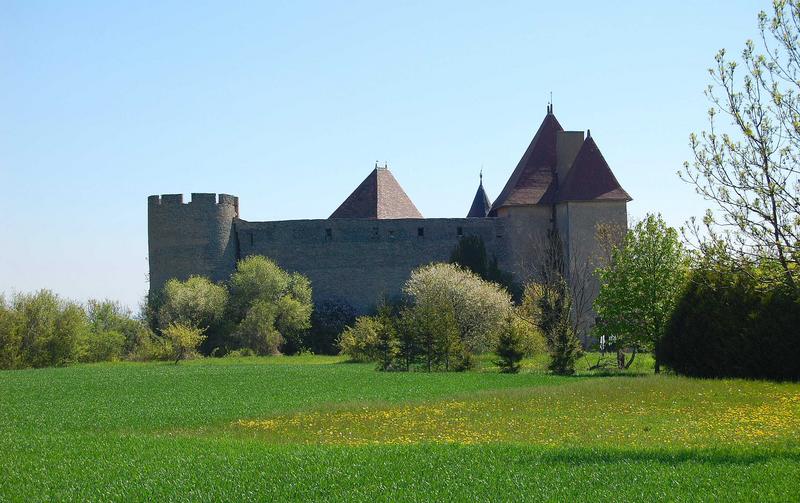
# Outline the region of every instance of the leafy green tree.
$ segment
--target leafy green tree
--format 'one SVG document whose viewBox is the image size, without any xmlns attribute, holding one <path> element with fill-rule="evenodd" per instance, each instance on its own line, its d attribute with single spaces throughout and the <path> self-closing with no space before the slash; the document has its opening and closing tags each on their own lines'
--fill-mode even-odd
<svg viewBox="0 0 800 503">
<path fill-rule="evenodd" d="M 629 231 L 620 247 L 613 251 L 611 263 L 607 267 L 597 270 L 602 285 L 594 306 L 602 321 L 596 327 L 596 334 L 614 342 L 619 351 L 626 347 L 633 348 L 634 352 L 630 360 L 625 366 L 629 367 L 638 351 L 652 351 L 658 341 L 663 335 L 670 317 L 686 284 L 688 269 L 688 258 L 676 230 L 667 226 L 660 216 L 650 214 Z M 656 361 L 656 373 L 660 369 Z"/>
<path fill-rule="evenodd" d="M 758 16 L 760 35 L 758 43 L 748 40 L 739 60 L 729 58 L 724 48 L 717 53 L 714 67 L 709 70 L 712 81 L 705 92 L 712 105 L 708 113 L 709 128 L 698 135 L 692 133 L 690 141 L 695 160 L 685 163 L 680 177 L 695 186 L 696 191 L 716 207 L 715 212 L 708 211 L 702 223 L 708 232 L 702 233 L 697 223 L 692 221 L 691 230 L 702 248 L 724 246 L 727 254 L 741 260 L 775 259 L 780 266 L 778 279 L 763 277 L 762 281 L 782 281 L 797 292 L 800 254 L 800 100 L 800 2 L 793 0 L 774 0 L 771 14 L 761 11 Z"/>
<path fill-rule="evenodd" d="M 276 338 L 269 333 L 274 331 L 285 341 L 289 351 L 300 350 L 302 333 L 310 327 L 310 317 L 313 309 L 311 284 L 306 277 L 297 273 L 289 274 L 272 261 L 262 256 L 250 256 L 240 261 L 230 280 L 230 304 L 231 320 L 238 325 L 236 333 L 241 334 L 257 325 L 260 337 Z M 255 308 L 254 314 L 249 313 Z"/>
<path fill-rule="evenodd" d="M 183 325 L 201 329 L 207 334 L 204 352 L 209 353 L 214 347 L 225 346 L 227 342 L 226 337 L 229 328 L 225 326 L 225 316 L 229 295 L 225 286 L 212 283 L 209 279 L 199 276 L 193 276 L 184 282 L 172 278 L 166 283 L 160 298 L 161 303 L 158 309 L 158 328 L 162 331 L 170 325 Z"/>
<path fill-rule="evenodd" d="M 499 335 L 497 346 L 495 352 L 499 358 L 496 363 L 500 368 L 502 373 L 518 373 L 520 369 L 520 363 L 524 356 L 524 327 L 519 323 L 515 317 L 509 315 Z"/>
<path fill-rule="evenodd" d="M 197 349 L 205 338 L 203 334 L 204 329 L 178 323 L 172 323 L 163 330 L 164 337 L 170 342 L 174 360 L 176 364 L 181 360 L 196 354 Z"/>
<path fill-rule="evenodd" d="M 284 344 L 285 340 L 277 326 L 278 306 L 265 300 L 257 300 L 249 309 L 245 317 L 239 324 L 235 333 L 239 346 L 253 350 L 257 355 L 275 355 L 280 353 L 280 347 Z"/>
</svg>

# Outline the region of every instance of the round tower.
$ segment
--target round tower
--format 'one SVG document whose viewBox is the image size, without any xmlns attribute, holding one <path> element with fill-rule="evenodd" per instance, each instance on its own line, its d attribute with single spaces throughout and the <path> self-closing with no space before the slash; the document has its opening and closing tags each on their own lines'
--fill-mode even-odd
<svg viewBox="0 0 800 503">
<path fill-rule="evenodd" d="M 184 280 L 193 275 L 205 276 L 215 282 L 227 280 L 235 268 L 238 257 L 238 249 L 234 226 L 238 215 L 238 197 L 225 194 L 198 193 L 191 193 L 191 202 L 183 203 L 183 194 L 154 195 L 148 197 L 149 282 L 151 292 L 159 290 L 169 278 Z"/>
</svg>

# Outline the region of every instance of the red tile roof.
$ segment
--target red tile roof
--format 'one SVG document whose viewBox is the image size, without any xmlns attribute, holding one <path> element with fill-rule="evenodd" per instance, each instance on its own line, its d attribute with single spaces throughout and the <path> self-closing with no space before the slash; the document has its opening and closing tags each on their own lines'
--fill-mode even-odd
<svg viewBox="0 0 800 503">
<path fill-rule="evenodd" d="M 558 201 L 616 200 L 623 201 L 628 201 L 632 200 L 628 193 L 623 189 L 617 180 L 596 144 L 591 136 L 587 136 L 558 192 Z"/>
<path fill-rule="evenodd" d="M 548 113 L 539 128 L 534 137 L 502 191 L 492 206 L 490 214 L 495 215 L 498 208 L 505 206 L 510 206 L 544 204 L 553 204 L 556 200 L 555 187 L 553 183 L 557 160 L 556 151 L 556 138 L 558 132 L 564 130 L 552 113 Z"/>
<path fill-rule="evenodd" d="M 337 218 L 395 219 L 404 218 L 423 218 L 413 203 L 388 169 L 376 167 L 329 218 Z"/>
</svg>

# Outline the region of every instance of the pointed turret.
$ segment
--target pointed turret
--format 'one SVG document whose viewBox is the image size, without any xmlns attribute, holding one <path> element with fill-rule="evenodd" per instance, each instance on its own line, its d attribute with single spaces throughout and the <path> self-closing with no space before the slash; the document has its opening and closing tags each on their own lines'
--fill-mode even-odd
<svg viewBox="0 0 800 503">
<path fill-rule="evenodd" d="M 386 166 L 382 168 L 376 164 L 375 168 L 329 218 L 397 219 L 406 218 L 423 218 L 418 210 Z"/>
<path fill-rule="evenodd" d="M 467 215 L 467 218 L 483 218 L 487 216 L 491 208 L 491 204 L 482 184 L 482 171 L 479 178 L 479 186 L 477 190 L 471 206 Z"/>
<path fill-rule="evenodd" d="M 584 141 L 573 162 L 572 166 L 560 187 L 558 198 L 559 202 L 570 201 L 591 201 L 595 200 L 618 201 L 628 201 L 633 200 L 626 191 L 620 185 L 590 134 Z"/>
<path fill-rule="evenodd" d="M 557 135 L 564 130 L 552 112 L 552 108 L 548 105 L 547 114 L 536 133 L 534 137 L 505 186 L 491 208 L 490 216 L 496 216 L 498 209 L 507 206 L 523 206 L 541 204 L 551 204 L 555 201 L 556 191 L 553 183 L 555 170 L 557 165 Z"/>
</svg>

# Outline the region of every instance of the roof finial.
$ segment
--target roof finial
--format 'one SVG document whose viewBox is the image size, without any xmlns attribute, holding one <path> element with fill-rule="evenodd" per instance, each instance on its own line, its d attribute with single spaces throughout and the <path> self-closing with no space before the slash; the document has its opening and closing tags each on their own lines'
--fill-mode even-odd
<svg viewBox="0 0 800 503">
<path fill-rule="evenodd" d="M 376 160 L 375 163 L 375 169 L 378 169 L 378 160 Z"/>
<path fill-rule="evenodd" d="M 587 138 L 591 138 L 591 133 L 590 129 L 587 129 Z"/>
<path fill-rule="evenodd" d="M 388 169 L 388 161 L 384 161 L 384 169 Z"/>
<path fill-rule="evenodd" d="M 482 185 L 482 177 L 483 165 L 482 163 L 479 175 L 479 185 Z"/>
</svg>

